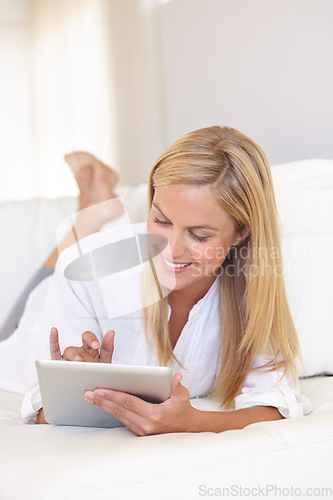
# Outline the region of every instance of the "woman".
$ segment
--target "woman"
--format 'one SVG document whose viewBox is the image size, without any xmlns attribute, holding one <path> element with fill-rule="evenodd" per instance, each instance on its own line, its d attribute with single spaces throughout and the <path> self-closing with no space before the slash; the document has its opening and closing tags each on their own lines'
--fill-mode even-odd
<svg viewBox="0 0 333 500">
<path fill-rule="evenodd" d="M 174 370 L 171 398 L 156 406 L 131 395 L 105 389 L 85 392 L 85 400 L 111 413 L 138 435 L 186 431 L 219 431 L 240 428 L 254 422 L 302 415 L 310 411 L 309 403 L 297 390 L 295 358 L 299 355 L 299 345 L 287 302 L 281 269 L 280 244 L 276 216 L 276 208 L 269 165 L 263 152 L 252 140 L 230 128 L 211 127 L 189 133 L 168 149 L 154 165 L 150 179 L 150 212 L 147 225 L 147 233 L 164 235 L 169 244 L 155 260 L 157 278 L 165 287 L 171 277 L 175 280 L 169 294 L 137 316 L 108 320 L 103 294 L 94 283 L 82 285 L 64 280 L 62 262 L 58 267 L 44 313 L 52 327 L 50 338 L 52 358 L 89 361 L 111 361 L 141 364 L 170 364 Z M 204 395 L 212 391 L 227 411 L 235 403 L 234 411 L 202 412 L 191 407 L 190 397 Z M 70 347 L 78 341 L 78 326 L 85 329 L 82 347 Z M 66 307 L 71 313 L 64 319 L 58 319 Z M 62 356 L 58 340 L 58 331 L 65 349 Z M 38 422 L 44 422 L 42 409 L 38 415 Z"/>
</svg>

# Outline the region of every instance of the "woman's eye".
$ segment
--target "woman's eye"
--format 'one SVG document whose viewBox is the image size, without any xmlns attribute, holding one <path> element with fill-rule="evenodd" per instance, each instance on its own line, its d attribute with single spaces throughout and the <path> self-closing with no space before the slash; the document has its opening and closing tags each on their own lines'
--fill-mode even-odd
<svg viewBox="0 0 333 500">
<path fill-rule="evenodd" d="M 165 221 L 163 221 L 159 219 L 156 217 L 155 216 L 154 222 L 158 224 L 165 225 L 170 224 L 169 222 Z"/>
<path fill-rule="evenodd" d="M 199 236 L 195 234 L 190 231 L 191 236 L 196 240 L 202 242 L 206 241 L 208 238 L 209 237 L 205 237 Z"/>
<path fill-rule="evenodd" d="M 189 231 L 190 236 L 197 241 L 202 242 L 203 242 L 209 239 L 209 237 L 205 237 L 199 236 L 194 233 L 191 231 Z M 160 218 L 155 217 L 154 219 L 154 223 L 156 223 L 160 225 L 171 225 L 171 222 L 159 219 Z"/>
</svg>

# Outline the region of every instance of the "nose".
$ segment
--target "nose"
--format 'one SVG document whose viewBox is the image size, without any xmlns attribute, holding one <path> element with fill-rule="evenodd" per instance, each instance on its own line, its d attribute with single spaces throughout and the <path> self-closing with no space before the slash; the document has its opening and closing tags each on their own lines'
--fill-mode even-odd
<svg viewBox="0 0 333 500">
<path fill-rule="evenodd" d="M 168 236 L 168 245 L 171 256 L 174 262 L 175 261 L 180 260 L 186 255 L 186 251 L 187 249 L 185 239 L 183 235 L 179 232 L 175 230 L 173 230 Z"/>
</svg>

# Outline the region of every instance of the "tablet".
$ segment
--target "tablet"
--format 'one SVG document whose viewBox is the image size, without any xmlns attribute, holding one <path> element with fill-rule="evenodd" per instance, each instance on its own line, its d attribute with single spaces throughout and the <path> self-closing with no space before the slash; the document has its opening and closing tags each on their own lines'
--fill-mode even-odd
<svg viewBox="0 0 333 500">
<path fill-rule="evenodd" d="M 84 391 L 99 388 L 107 388 L 129 393 L 153 403 L 160 403 L 169 398 L 171 391 L 172 370 L 168 367 L 152 366 L 118 365 L 114 364 L 87 362 L 78 362 L 47 360 L 37 360 L 36 365 L 45 417 L 46 421 L 51 424 L 77 426 L 102 427 L 119 427 L 123 425 L 120 421 L 102 409 L 84 401 Z"/>
</svg>

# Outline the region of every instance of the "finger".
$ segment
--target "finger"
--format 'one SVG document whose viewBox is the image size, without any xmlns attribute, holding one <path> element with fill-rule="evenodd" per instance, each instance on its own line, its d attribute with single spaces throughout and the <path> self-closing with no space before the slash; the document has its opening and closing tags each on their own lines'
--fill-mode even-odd
<svg viewBox="0 0 333 500">
<path fill-rule="evenodd" d="M 176 401 L 180 402 L 189 399 L 189 392 L 187 388 L 181 384 L 181 381 L 183 377 L 180 373 L 177 373 L 172 376 L 171 390 L 170 397 L 163 402 L 162 401 L 161 406 L 168 406 Z"/>
<path fill-rule="evenodd" d="M 183 375 L 179 373 L 177 373 L 172 376 L 171 392 L 173 393 L 177 388 L 180 384 L 181 381 L 183 377 Z"/>
<path fill-rule="evenodd" d="M 106 402 L 110 403 L 109 408 L 114 407 L 118 409 L 118 411 L 121 406 L 121 415 L 123 415 L 128 419 L 131 413 L 139 415 L 145 417 L 150 417 L 152 413 L 159 405 L 145 401 L 142 399 L 133 395 L 123 392 L 109 389 L 105 389 L 97 388 L 94 392 L 94 398 L 97 400 L 102 399 Z"/>
<path fill-rule="evenodd" d="M 57 328 L 53 327 L 52 327 L 50 331 L 50 349 L 51 359 L 54 360 L 60 360 L 62 359 L 58 338 L 58 332 Z"/>
<path fill-rule="evenodd" d="M 102 389 L 98 389 L 94 391 L 86 391 L 84 395 L 84 400 L 99 407 L 112 415 L 120 421 L 133 432 L 138 435 L 143 435 L 147 433 L 144 429 L 147 429 L 147 419 L 141 415 L 133 411 L 129 408 L 112 400 L 110 392 L 115 393 L 118 391 L 111 391 Z M 132 398 L 129 394 L 121 393 L 125 396 Z"/>
<path fill-rule="evenodd" d="M 79 347 L 71 346 L 67 348 L 66 348 L 63 354 L 63 359 L 68 360 L 66 361 L 87 362 L 96 362 L 96 360 L 87 350 L 82 347 Z"/>
<path fill-rule="evenodd" d="M 99 340 L 98 339 L 95 334 L 90 331 L 85 331 L 82 335 L 82 343 L 84 348 L 87 349 L 98 350 L 100 346 Z"/>
<path fill-rule="evenodd" d="M 111 330 L 105 334 L 105 335 L 102 340 L 100 353 L 100 357 L 99 361 L 105 363 L 111 363 L 114 350 L 114 343 L 115 331 Z"/>
</svg>

